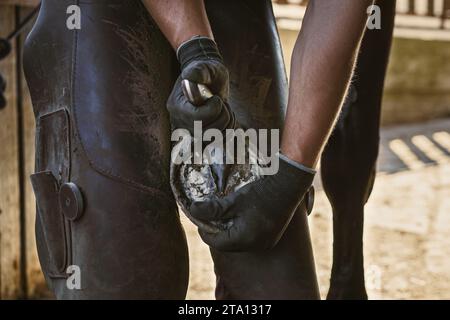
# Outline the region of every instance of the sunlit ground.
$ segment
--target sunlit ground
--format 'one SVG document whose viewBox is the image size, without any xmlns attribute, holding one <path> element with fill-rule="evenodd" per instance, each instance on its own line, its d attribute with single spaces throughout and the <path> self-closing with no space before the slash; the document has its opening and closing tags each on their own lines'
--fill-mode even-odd
<svg viewBox="0 0 450 320">
<path fill-rule="evenodd" d="M 450 119 L 433 121 L 425 124 L 393 127 L 381 130 L 382 143 L 380 151 L 379 172 L 372 195 L 366 207 L 365 250 L 366 280 L 369 297 L 373 299 L 450 299 L 450 132 Z M 328 289 L 331 264 L 332 232 L 332 212 L 319 182 L 315 208 L 309 219 L 321 292 L 324 298 Z M 188 237 L 190 249 L 191 276 L 188 299 L 213 299 L 215 281 L 212 264 L 207 246 L 202 243 L 191 223 L 183 217 L 183 221 Z"/>
</svg>

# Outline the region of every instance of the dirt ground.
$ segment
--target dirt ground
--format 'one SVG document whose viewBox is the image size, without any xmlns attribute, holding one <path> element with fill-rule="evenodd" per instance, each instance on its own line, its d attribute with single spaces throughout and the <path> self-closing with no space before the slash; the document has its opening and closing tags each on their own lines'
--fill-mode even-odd
<svg viewBox="0 0 450 320">
<path fill-rule="evenodd" d="M 367 291 L 370 299 L 450 299 L 450 119 L 423 124 L 389 128 L 382 130 L 379 166 L 379 172 L 372 195 L 366 207 L 365 220 L 366 218 L 364 241 Z M 331 266 L 332 232 L 332 215 L 330 206 L 321 188 L 319 178 L 317 184 L 316 203 L 312 214 L 309 219 L 313 242 L 317 270 L 322 297 L 327 293 Z M 183 216 L 183 222 L 188 238 L 190 250 L 191 272 L 188 299 L 214 299 L 215 278 L 208 248 L 201 240 L 192 224 Z"/>
</svg>

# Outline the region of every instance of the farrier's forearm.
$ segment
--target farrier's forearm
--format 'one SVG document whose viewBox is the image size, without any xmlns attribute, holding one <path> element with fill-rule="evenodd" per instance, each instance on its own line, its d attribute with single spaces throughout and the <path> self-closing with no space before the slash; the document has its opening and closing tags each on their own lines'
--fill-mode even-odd
<svg viewBox="0 0 450 320">
<path fill-rule="evenodd" d="M 178 48 L 180 44 L 196 35 L 206 36 L 212 38 L 213 36 L 206 12 L 203 0 L 142 0 L 151 15 L 159 27 L 174 49 Z"/>
<path fill-rule="evenodd" d="M 311 0 L 305 15 L 302 28 L 295 47 L 291 65 L 291 72 L 289 101 L 285 129 L 282 141 L 282 152 L 292 159 L 307 166 L 313 167 L 317 164 L 320 154 L 332 128 L 346 92 L 353 68 L 360 41 L 364 30 L 367 17 L 367 7 L 374 1 L 366 0 Z"/>
</svg>

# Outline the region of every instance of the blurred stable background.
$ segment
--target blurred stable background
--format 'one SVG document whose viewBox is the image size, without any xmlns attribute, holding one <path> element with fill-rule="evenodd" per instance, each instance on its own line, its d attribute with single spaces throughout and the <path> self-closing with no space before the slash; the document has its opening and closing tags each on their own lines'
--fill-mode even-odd
<svg viewBox="0 0 450 320">
<path fill-rule="evenodd" d="M 437 298 L 450 298 L 450 58 L 450 0 L 398 0 L 398 10 L 394 40 L 384 95 L 379 170 L 373 194 L 366 207 L 365 246 L 366 281 L 369 297 L 385 299 L 408 298 L 412 299 Z M 23 41 L 29 28 L 20 36 L 11 40 L 12 52 L 0 62 L 0 72 L 8 82 L 4 93 L 8 103 L 0 112 L 0 299 L 48 297 L 36 254 L 34 237 L 35 203 L 29 179 L 34 167 L 34 121 L 28 90 L 22 74 L 21 54 Z M 327 292 L 331 263 L 332 225 L 331 210 L 322 190 L 319 177 L 315 183 L 318 189 L 316 203 L 310 222 L 317 268 L 322 295 Z M 207 247 L 201 242 L 194 227 L 182 216 L 189 242 L 191 263 L 191 273 L 188 299 L 209 299 L 214 297 L 214 274 Z M 306 1 L 277 0 L 274 5 L 288 72 L 290 57 L 305 10 Z M 39 2 L 35 0 L 0 0 L 0 37 L 5 38 L 14 31 Z"/>
</svg>

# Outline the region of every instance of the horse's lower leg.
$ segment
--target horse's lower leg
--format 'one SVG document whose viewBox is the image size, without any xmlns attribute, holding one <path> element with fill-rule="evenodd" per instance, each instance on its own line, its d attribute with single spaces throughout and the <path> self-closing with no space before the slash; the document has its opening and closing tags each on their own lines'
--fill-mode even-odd
<svg viewBox="0 0 450 320">
<path fill-rule="evenodd" d="M 395 11 L 395 1 L 387 0 L 379 0 L 375 2 L 381 9 L 381 30 L 367 30 L 363 39 L 353 81 L 342 113 L 335 129 L 322 156 L 322 177 L 324 188 L 333 208 L 333 232 L 334 236 L 333 251 L 333 263 L 330 287 L 328 299 L 363 299 L 367 298 L 364 282 L 363 239 L 363 227 L 364 205 L 370 194 L 374 182 L 376 161 L 378 153 L 380 112 L 384 81 L 392 37 Z"/>
</svg>

